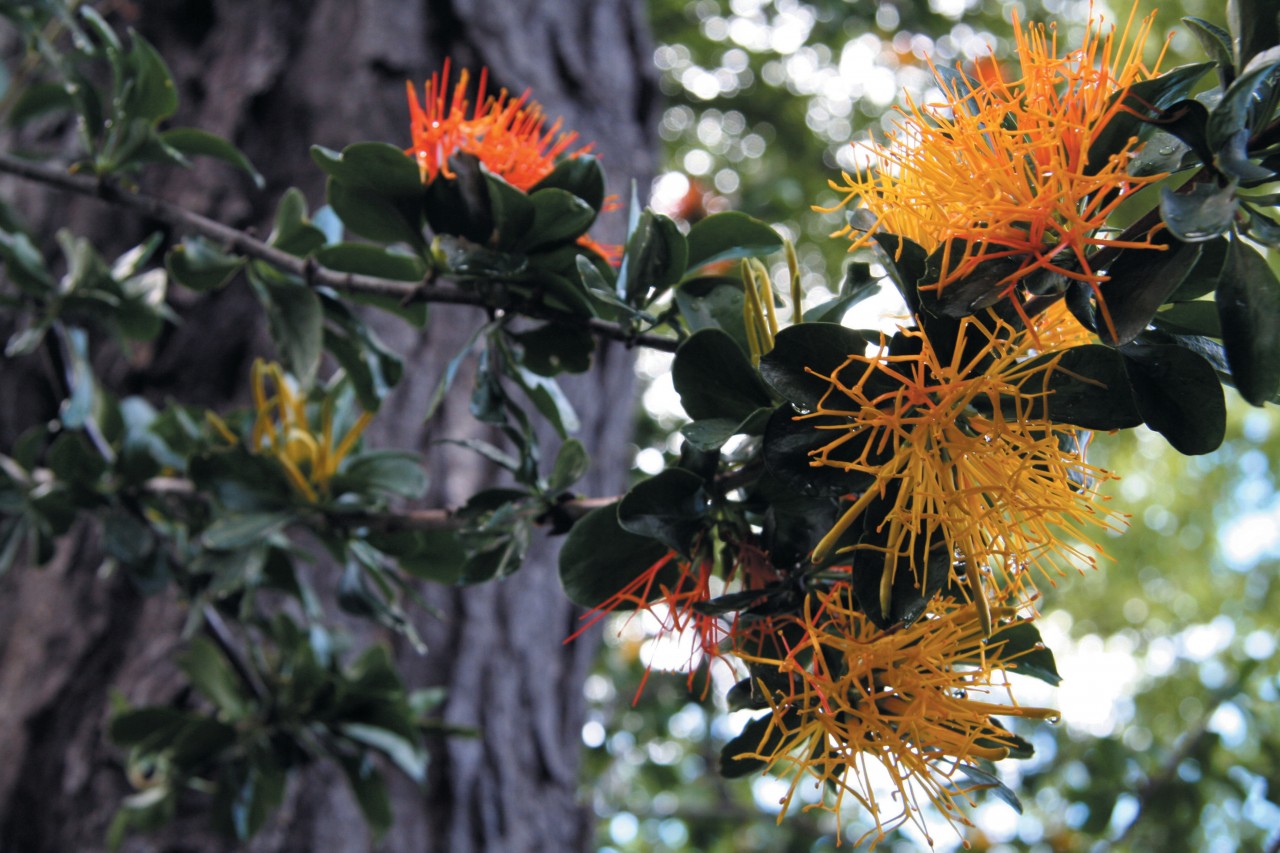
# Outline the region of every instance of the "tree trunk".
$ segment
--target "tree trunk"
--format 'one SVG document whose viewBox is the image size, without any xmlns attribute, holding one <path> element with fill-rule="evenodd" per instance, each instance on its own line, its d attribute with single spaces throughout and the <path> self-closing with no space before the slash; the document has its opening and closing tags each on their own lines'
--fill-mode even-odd
<svg viewBox="0 0 1280 853">
<path fill-rule="evenodd" d="M 287 186 L 300 186 L 314 207 L 323 203 L 323 180 L 306 152 L 312 142 L 336 149 L 366 138 L 408 144 L 404 80 L 420 83 L 450 55 L 456 68 L 488 66 L 493 84 L 532 94 L 601 154 L 613 191 L 625 193 L 633 177 L 644 187 L 652 173 L 655 91 L 640 0 L 180 0 L 141 0 L 133 23 L 171 63 L 184 105 L 174 124 L 202 127 L 235 140 L 269 179 L 269 191 L 258 194 L 221 165 L 169 174 L 151 184 L 154 192 L 230 223 L 268 229 L 274 201 Z M 543 542 L 518 574 L 504 581 L 467 589 L 429 588 L 424 596 L 441 614 L 416 619 L 429 652 L 402 651 L 399 658 L 410 687 L 447 687 L 446 722 L 479 731 L 477 738 L 451 737 L 433 742 L 427 790 L 397 778 L 392 785 L 395 827 L 375 845 L 339 773 L 319 766 L 297 778 L 280 813 L 249 846 L 254 851 L 570 851 L 590 848 L 592 821 L 577 795 L 583 678 L 595 648 L 590 639 L 563 646 L 576 618 L 556 584 L 553 543 Z M 99 578 L 94 531 L 82 530 L 63 543 L 53 564 L 43 569 L 18 566 L 0 587 L 0 849 L 22 853 L 100 850 L 113 809 L 127 792 L 120 754 L 105 743 L 105 725 L 112 690 L 136 703 L 165 702 L 174 695 L 182 611 L 170 595 L 143 598 L 125 580 Z M 249 360 L 265 346 L 256 306 L 241 282 L 211 297 L 182 299 L 183 325 L 169 330 L 153 349 L 112 363 L 107 376 L 120 391 L 222 408 L 244 400 Z M 465 331 L 483 318 L 473 310 L 436 308 L 425 333 L 384 317 L 374 319 L 379 335 L 406 359 L 406 379 L 384 406 L 369 437 L 373 444 L 426 450 L 432 479 L 428 505 L 454 504 L 494 477 L 472 457 L 427 446 L 427 440 L 476 434 L 464 402 L 444 407 L 427 437 L 422 424 L 425 402 Z M 595 462 L 582 490 L 598 495 L 620 491 L 627 464 L 632 372 L 629 354 L 618 346 L 602 348 L 594 371 L 565 385 L 584 423 L 580 434 Z M 25 194 L 21 207 L 43 234 L 68 221 L 83 234 L 137 238 L 146 228 L 95 202 Z M 0 378 L 0 398 L 21 401 L 0 412 L 0 446 L 8 447 L 21 427 L 52 417 L 45 365 L 34 360 L 7 364 Z M 125 842 L 129 851 L 219 851 L 237 847 L 209 833 L 197 800 L 172 829 Z M 601 236 L 621 241 L 621 214 Z"/>
</svg>

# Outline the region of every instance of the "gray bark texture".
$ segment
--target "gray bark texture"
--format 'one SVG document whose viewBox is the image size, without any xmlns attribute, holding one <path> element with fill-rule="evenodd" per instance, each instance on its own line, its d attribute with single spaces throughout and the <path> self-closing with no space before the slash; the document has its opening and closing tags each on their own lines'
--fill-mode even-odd
<svg viewBox="0 0 1280 853">
<path fill-rule="evenodd" d="M 242 147 L 270 182 L 264 193 L 221 164 L 148 178 L 148 190 L 231 224 L 267 231 L 275 201 L 289 185 L 302 188 L 313 208 L 323 203 L 323 179 L 306 152 L 312 142 L 336 149 L 363 139 L 409 144 L 404 80 L 420 83 L 449 56 L 455 68 L 488 66 L 493 88 L 530 89 L 552 117 L 560 116 L 602 155 L 611 190 L 626 195 L 633 178 L 646 187 L 654 166 L 655 88 L 641 0 L 143 0 L 109 4 L 157 46 L 174 71 L 184 105 L 175 122 L 223 134 Z M 428 587 L 423 594 L 440 615 L 415 615 L 429 652 L 399 651 L 410 687 L 447 687 L 446 722 L 479 731 L 476 738 L 450 737 L 432 742 L 429 781 L 425 791 L 391 773 L 395 825 L 379 843 L 373 842 L 339 773 L 317 766 L 294 780 L 281 812 L 246 849 L 257 851 L 415 851 L 445 853 L 588 850 L 594 827 L 578 791 L 582 683 L 596 644 L 589 638 L 564 646 L 578 616 L 559 590 L 554 567 L 555 541 L 541 541 L 523 570 L 505 581 L 467 589 Z M 184 612 L 172 596 L 141 597 L 125 579 L 99 577 L 95 532 L 83 529 L 63 542 L 51 566 L 15 568 L 0 584 L 0 847 L 7 853 L 65 853 L 102 850 L 105 830 L 120 798 L 128 793 L 120 754 L 106 742 L 105 725 L 113 690 L 137 704 L 172 701 L 180 679 L 174 664 Z M 221 408 L 244 402 L 249 362 L 267 347 L 256 304 L 241 283 L 209 297 L 179 296 L 183 322 L 151 347 L 101 361 L 115 390 Z M 384 341 L 406 360 L 406 378 L 381 411 L 369 438 L 375 446 L 414 447 L 427 452 L 432 486 L 424 505 L 455 505 L 495 476 L 474 457 L 428 445 L 439 438 L 476 435 L 464 400 L 448 405 L 427 429 L 421 424 L 426 400 L 466 331 L 484 318 L 475 310 L 436 308 L 425 332 L 382 316 L 373 321 Z M 567 383 L 595 467 L 580 489 L 591 494 L 616 494 L 623 486 L 634 400 L 631 355 L 617 345 L 601 347 L 595 371 Z M 6 182 L 0 188 L 42 234 L 64 225 L 121 247 L 154 228 L 93 201 L 67 199 Z M 9 447 L 20 429 L 54 416 L 49 366 L 34 358 L 6 363 L 0 374 L 0 447 Z M 130 853 L 242 850 L 209 832 L 199 798 L 193 798 L 171 829 L 126 841 Z M 624 225 L 617 212 L 599 236 L 619 243 Z M 322 567 L 312 579 L 323 590 L 337 585 Z"/>
</svg>

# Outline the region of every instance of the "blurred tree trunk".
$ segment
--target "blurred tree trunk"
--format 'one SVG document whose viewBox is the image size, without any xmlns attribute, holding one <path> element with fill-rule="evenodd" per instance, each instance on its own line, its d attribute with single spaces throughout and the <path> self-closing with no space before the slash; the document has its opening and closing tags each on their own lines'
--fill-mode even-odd
<svg viewBox="0 0 1280 853">
<path fill-rule="evenodd" d="M 263 194 L 220 165 L 166 175 L 148 184 L 156 193 L 233 224 L 268 230 L 275 198 L 288 186 L 300 186 L 314 207 L 323 203 L 323 184 L 306 151 L 312 142 L 336 149 L 367 138 L 408 144 L 404 80 L 419 84 L 450 55 L 456 68 L 488 66 L 494 87 L 525 88 L 601 154 L 614 192 L 625 194 L 632 177 L 645 187 L 652 173 L 655 90 L 640 0 L 141 0 L 108 5 L 151 40 L 173 67 L 184 105 L 176 122 L 221 133 L 242 147 L 272 184 Z M 431 776 L 425 792 L 402 779 L 393 782 L 394 829 L 374 844 L 339 774 L 315 767 L 293 784 L 281 813 L 248 848 L 255 851 L 569 851 L 589 849 L 593 822 L 577 794 L 583 678 L 595 648 L 590 640 L 562 646 L 576 619 L 555 581 L 553 543 L 542 543 L 524 569 L 506 581 L 469 589 L 430 588 L 424 595 L 440 615 L 418 614 L 428 654 L 403 651 L 399 657 L 412 687 L 445 686 L 447 723 L 478 730 L 478 738 L 451 737 L 431 744 Z M 168 701 L 174 694 L 182 612 L 169 595 L 144 598 L 122 579 L 99 577 L 95 535 L 84 530 L 66 542 L 48 568 L 17 567 L 0 585 L 0 847 L 18 853 L 99 850 L 114 807 L 127 792 L 119 754 L 105 743 L 104 725 L 113 690 L 135 703 Z M 249 361 L 266 347 L 255 303 L 240 284 L 209 297 L 179 296 L 183 323 L 152 347 L 108 364 L 108 378 L 118 391 L 221 408 L 244 400 Z M 383 317 L 374 321 L 382 338 L 406 358 L 406 379 L 383 408 L 370 439 L 377 445 L 428 449 L 432 482 L 428 505 L 454 504 L 494 477 L 472 457 L 427 448 L 428 440 L 474 434 L 464 401 L 445 409 L 427 436 L 421 423 L 426 398 L 478 313 L 437 308 L 425 333 Z M 601 348 L 596 371 L 569 384 L 596 467 L 581 489 L 599 495 L 619 492 L 629 459 L 631 358 L 617 346 Z M 106 243 L 139 238 L 150 224 L 128 222 L 104 205 L 9 186 L 5 190 L 42 235 L 65 223 Z M 34 360 L 8 363 L 0 374 L 0 447 L 9 447 L 21 428 L 53 416 L 47 365 Z M 220 851 L 237 846 L 211 834 L 196 799 L 171 830 L 127 841 L 130 851 Z M 616 213 L 600 236 L 619 243 L 624 225 Z"/>
</svg>

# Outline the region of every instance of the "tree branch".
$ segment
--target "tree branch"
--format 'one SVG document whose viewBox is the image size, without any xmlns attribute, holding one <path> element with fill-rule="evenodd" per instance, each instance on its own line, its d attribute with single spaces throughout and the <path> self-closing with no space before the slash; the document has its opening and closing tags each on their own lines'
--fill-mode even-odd
<svg viewBox="0 0 1280 853">
<path fill-rule="evenodd" d="M 0 152 L 0 172 L 76 194 L 92 197 L 221 243 L 229 249 L 300 277 L 310 284 L 321 284 L 339 291 L 395 297 L 408 303 L 416 301 L 468 305 L 489 309 L 510 307 L 470 290 L 440 279 L 415 283 L 358 274 L 336 272 L 319 266 L 311 258 L 301 258 L 278 249 L 242 231 L 143 192 L 125 190 L 112 182 L 82 176 Z M 582 327 L 599 337 L 666 352 L 674 352 L 680 341 L 654 334 L 634 332 L 619 324 L 551 309 L 540 304 L 524 304 L 514 309 L 528 317 Z"/>
</svg>

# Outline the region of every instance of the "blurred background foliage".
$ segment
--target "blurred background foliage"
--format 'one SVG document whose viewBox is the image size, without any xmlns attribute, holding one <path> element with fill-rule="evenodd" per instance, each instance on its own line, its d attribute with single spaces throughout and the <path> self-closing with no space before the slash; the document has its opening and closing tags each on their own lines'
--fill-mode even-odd
<svg viewBox="0 0 1280 853">
<path fill-rule="evenodd" d="M 1230 391 L 1231 419 L 1223 448 L 1207 456 L 1184 458 L 1145 430 L 1095 437 L 1090 459 L 1122 475 L 1104 489 L 1116 508 L 1130 516 L 1129 529 L 1111 538 L 1099 572 L 1062 578 L 1044 591 L 1042 630 L 1065 680 L 1059 689 L 1015 677 L 1020 702 L 1060 707 L 1064 721 L 1021 730 L 1038 748 L 1034 760 L 999 765 L 1023 801 L 1022 815 L 994 798 L 973 810 L 972 849 L 999 851 L 1219 851 L 1280 850 L 1280 658 L 1276 649 L 1280 609 L 1280 506 L 1274 461 L 1280 459 L 1280 419 L 1275 408 L 1251 409 Z M 721 209 L 739 209 L 769 221 L 797 241 L 805 288 L 816 303 L 839 283 L 847 243 L 827 237 L 843 220 L 810 209 L 836 200 L 825 183 L 853 164 L 849 141 L 880 137 L 905 93 L 928 99 L 933 81 L 926 62 L 967 65 L 1012 51 L 1010 11 L 1024 20 L 1057 22 L 1061 44 L 1077 44 L 1091 4 L 1074 0 L 1036 0 L 1013 4 L 967 0 L 864 2 L 777 0 L 649 0 L 666 107 L 661 126 L 667 169 L 654 185 L 654 207 L 688 223 Z M 766 851 L 782 853 L 836 849 L 830 815 L 794 809 L 781 823 L 774 822 L 780 791 L 771 779 L 724 781 L 713 771 L 719 750 L 744 721 L 726 713 L 722 697 L 731 677 L 720 671 L 704 697 L 702 676 L 689 687 L 684 673 L 659 671 L 688 659 L 688 650 L 656 646 L 641 619 L 616 618 L 606 630 L 606 649 L 587 687 L 591 715 L 582 735 L 588 750 L 587 784 L 598 812 L 600 851 Z M 1160 5 L 1147 61 L 1154 61 L 1165 33 L 1172 33 L 1163 69 L 1204 58 L 1179 19 L 1190 14 L 1225 26 L 1223 4 L 1206 0 L 1168 0 Z M 649 422 L 682 419 L 664 388 L 664 364 L 650 360 Z M 922 837 L 898 833 L 877 849 L 911 851 L 923 845 Z M 642 468 L 675 447 L 649 447 L 641 437 L 637 458 Z M 1130 8 L 1097 2 L 1094 11 L 1122 24 Z M 849 812 L 843 836 L 856 839 L 866 822 Z M 933 839 L 942 851 L 961 846 L 942 829 Z M 633 705 L 636 687 L 651 662 L 654 673 Z M 785 288 L 785 268 L 774 277 Z"/>
</svg>

